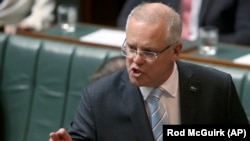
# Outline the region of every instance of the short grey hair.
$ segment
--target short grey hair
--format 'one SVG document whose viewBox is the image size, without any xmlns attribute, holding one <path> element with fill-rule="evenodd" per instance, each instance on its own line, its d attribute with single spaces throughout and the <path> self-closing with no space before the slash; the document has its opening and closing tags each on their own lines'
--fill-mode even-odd
<svg viewBox="0 0 250 141">
<path fill-rule="evenodd" d="M 166 22 L 167 27 L 166 31 L 168 32 L 168 36 L 166 40 L 168 42 L 175 42 L 180 41 L 181 37 L 182 25 L 181 21 L 180 16 L 175 10 L 168 6 L 164 4 L 159 2 L 151 3 L 147 2 L 143 2 L 134 8 L 130 13 L 127 19 L 127 24 L 128 24 L 131 17 L 135 18 L 137 20 L 146 22 L 150 24 L 154 24 L 158 22 Z M 127 29 L 127 25 L 126 26 L 126 31 Z"/>
</svg>

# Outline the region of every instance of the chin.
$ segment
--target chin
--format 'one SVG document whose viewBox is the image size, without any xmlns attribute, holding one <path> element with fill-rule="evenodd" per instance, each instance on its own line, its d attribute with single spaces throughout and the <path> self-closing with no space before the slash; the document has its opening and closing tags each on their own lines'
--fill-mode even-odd
<svg viewBox="0 0 250 141">
<path fill-rule="evenodd" d="M 138 86 L 142 86 L 142 84 L 139 80 L 138 82 L 138 79 L 133 78 L 135 77 L 130 77 L 130 82 L 134 85 L 140 87 Z"/>
</svg>

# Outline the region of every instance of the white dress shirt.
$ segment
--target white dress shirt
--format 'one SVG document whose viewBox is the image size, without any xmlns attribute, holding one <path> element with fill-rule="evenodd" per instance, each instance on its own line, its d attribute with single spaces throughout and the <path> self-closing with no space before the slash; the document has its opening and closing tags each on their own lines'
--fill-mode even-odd
<svg viewBox="0 0 250 141">
<path fill-rule="evenodd" d="M 180 117 L 179 92 L 179 78 L 178 71 L 176 63 L 175 63 L 173 72 L 172 73 L 168 80 L 161 85 L 161 89 L 162 87 L 166 92 L 162 97 L 160 102 L 165 103 L 164 105 L 168 115 L 168 123 L 171 124 L 180 124 Z M 147 87 L 140 87 L 140 90 L 144 99 L 144 101 L 146 100 L 149 94 L 153 88 Z M 145 105 L 146 107 L 146 104 Z"/>
</svg>

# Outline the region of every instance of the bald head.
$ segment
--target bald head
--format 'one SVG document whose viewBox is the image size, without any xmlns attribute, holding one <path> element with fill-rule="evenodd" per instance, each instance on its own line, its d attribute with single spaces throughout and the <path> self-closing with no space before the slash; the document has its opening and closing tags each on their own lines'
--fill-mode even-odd
<svg viewBox="0 0 250 141">
<path fill-rule="evenodd" d="M 154 24 L 161 23 L 166 24 L 166 32 L 168 32 L 171 37 L 169 36 L 167 40 L 174 41 L 178 41 L 180 40 L 182 27 L 180 17 L 178 13 L 168 6 L 162 3 L 156 2 L 154 3 L 143 3 L 135 7 L 130 13 L 127 20 L 126 30 L 129 23 L 130 19 L 134 18 L 133 19 L 139 22 L 144 22 L 150 25 L 150 24 Z"/>
</svg>

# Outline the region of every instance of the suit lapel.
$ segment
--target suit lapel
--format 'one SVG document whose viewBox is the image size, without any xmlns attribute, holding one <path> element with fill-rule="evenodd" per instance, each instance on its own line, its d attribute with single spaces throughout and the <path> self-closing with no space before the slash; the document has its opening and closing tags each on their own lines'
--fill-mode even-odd
<svg viewBox="0 0 250 141">
<path fill-rule="evenodd" d="M 179 79 L 180 89 L 180 99 L 181 117 L 181 124 L 190 124 L 195 123 L 196 119 L 196 115 L 198 107 L 198 99 L 200 95 L 200 82 L 196 80 L 192 79 L 192 71 L 182 63 L 178 61 L 177 62 L 178 69 L 179 73 L 179 75 L 180 81 Z"/>
<path fill-rule="evenodd" d="M 123 75 L 122 79 L 124 82 L 121 88 L 122 94 L 121 96 L 124 103 L 124 106 L 130 116 L 132 123 L 135 128 L 134 132 L 135 131 L 141 141 L 153 141 L 154 139 L 152 132 L 151 127 L 149 123 L 142 96 L 138 88 L 131 84 L 127 75 L 125 72 L 126 75 Z"/>
</svg>

